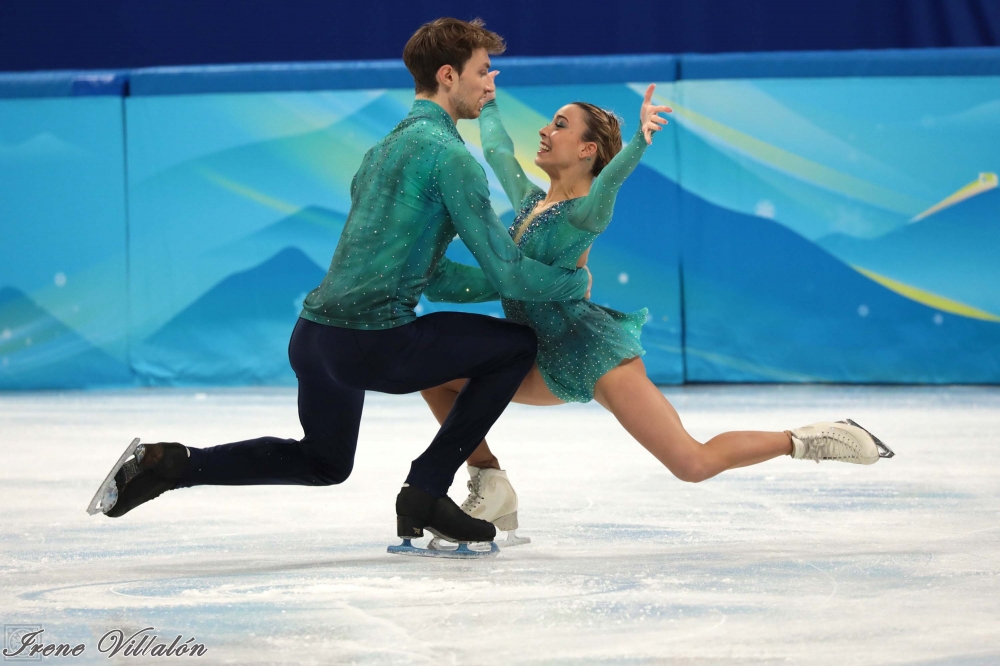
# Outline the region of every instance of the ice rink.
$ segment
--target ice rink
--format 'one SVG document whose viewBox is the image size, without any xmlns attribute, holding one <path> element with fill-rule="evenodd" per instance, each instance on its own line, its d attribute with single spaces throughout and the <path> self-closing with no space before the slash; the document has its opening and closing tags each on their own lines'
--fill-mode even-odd
<svg viewBox="0 0 1000 666">
<path fill-rule="evenodd" d="M 355 473 L 342 487 L 284 487 L 198 488 L 171 492 L 119 519 L 86 515 L 85 507 L 106 472 L 132 437 L 205 446 L 264 435 L 299 437 L 294 390 L 147 390 L 127 392 L 8 394 L 0 396 L 0 537 L 0 619 L 9 632 L 42 628 L 41 642 L 86 645 L 81 656 L 44 659 L 61 663 L 108 663 L 109 655 L 99 651 L 101 637 L 117 629 L 126 636 L 150 626 L 161 644 L 193 639 L 207 648 L 197 663 L 268 664 L 394 663 L 693 664 L 1000 664 L 1000 388 L 709 386 L 664 389 L 693 435 L 703 440 L 724 430 L 783 430 L 819 420 L 854 418 L 893 448 L 897 456 L 870 467 L 780 459 L 693 485 L 678 481 L 635 443 L 597 403 L 550 408 L 510 406 L 489 437 L 520 496 L 520 532 L 534 543 L 505 550 L 494 560 L 456 561 L 388 555 L 385 547 L 394 543 L 394 499 L 410 463 L 437 429 L 419 396 L 368 395 Z M 459 502 L 466 496 L 462 469 L 451 492 Z M 119 656 L 110 662 L 158 663 L 165 659 Z"/>
</svg>

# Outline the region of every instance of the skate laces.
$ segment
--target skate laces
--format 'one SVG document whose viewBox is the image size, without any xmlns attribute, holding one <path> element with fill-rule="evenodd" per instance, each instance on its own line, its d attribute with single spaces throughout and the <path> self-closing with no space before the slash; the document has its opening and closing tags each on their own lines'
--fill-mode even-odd
<svg viewBox="0 0 1000 666">
<path fill-rule="evenodd" d="M 822 460 L 830 460 L 859 459 L 857 443 L 847 434 L 834 429 L 826 429 L 815 434 L 808 435 L 798 438 L 808 444 L 807 450 L 803 455 L 803 459 L 810 459 L 818 462 Z"/>
<path fill-rule="evenodd" d="M 485 498 L 480 494 L 481 486 L 481 474 L 478 474 L 467 482 L 467 487 L 469 491 L 469 495 L 463 503 L 461 508 L 467 512 L 471 511 L 484 501 Z"/>
<path fill-rule="evenodd" d="M 141 464 L 146 455 L 146 449 L 145 445 L 139 445 L 133 455 L 121 467 L 116 475 L 116 481 L 123 484 L 128 482 L 135 478 L 144 471 Z"/>
</svg>

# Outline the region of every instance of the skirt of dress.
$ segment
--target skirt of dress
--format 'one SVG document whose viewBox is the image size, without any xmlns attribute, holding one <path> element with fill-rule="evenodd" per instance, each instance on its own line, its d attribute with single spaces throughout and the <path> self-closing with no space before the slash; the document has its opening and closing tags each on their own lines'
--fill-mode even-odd
<svg viewBox="0 0 1000 666">
<path fill-rule="evenodd" d="M 632 313 L 624 313 L 585 301 L 545 302 L 526 302 L 503 299 L 502 303 L 507 319 L 530 326 L 536 333 L 538 340 L 537 363 L 542 376 L 553 395 L 565 402 L 588 402 L 593 399 L 596 381 L 624 360 L 640 356 L 645 353 L 640 343 L 641 330 L 647 316 L 646 308 Z"/>
</svg>

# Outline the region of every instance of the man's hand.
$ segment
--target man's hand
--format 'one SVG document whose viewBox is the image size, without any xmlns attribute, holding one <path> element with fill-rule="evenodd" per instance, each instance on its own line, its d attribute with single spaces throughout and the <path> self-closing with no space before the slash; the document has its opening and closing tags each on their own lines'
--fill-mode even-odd
<svg viewBox="0 0 1000 666">
<path fill-rule="evenodd" d="M 584 296 L 584 300 L 589 300 L 591 296 L 591 292 L 593 281 L 593 277 L 588 267 L 585 264 L 582 269 L 587 271 L 588 275 L 588 285 L 587 290 Z"/>
<path fill-rule="evenodd" d="M 659 113 L 671 113 L 672 109 L 667 106 L 658 106 L 652 104 L 652 98 L 655 88 L 655 84 L 650 84 L 645 93 L 643 103 L 640 110 L 640 124 L 643 133 L 648 145 L 652 144 L 652 137 L 654 133 L 662 129 L 664 125 L 668 124 L 667 120 L 659 115 Z"/>
<path fill-rule="evenodd" d="M 496 90 L 495 79 L 499 72 L 498 70 L 495 70 L 487 74 L 490 80 L 488 92 L 480 99 L 480 108 L 496 98 Z"/>
</svg>

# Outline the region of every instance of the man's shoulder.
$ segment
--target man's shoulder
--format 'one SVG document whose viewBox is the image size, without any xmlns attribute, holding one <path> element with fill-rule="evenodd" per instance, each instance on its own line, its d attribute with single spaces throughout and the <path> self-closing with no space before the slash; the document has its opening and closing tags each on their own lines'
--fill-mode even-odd
<svg viewBox="0 0 1000 666">
<path fill-rule="evenodd" d="M 445 158 L 462 159 L 467 159 L 474 160 L 466 145 L 461 141 L 449 136 L 447 140 L 442 140 L 439 145 L 440 147 L 440 155 Z"/>
<path fill-rule="evenodd" d="M 429 140 L 441 145 L 453 145 L 465 146 L 462 140 L 453 129 L 449 129 L 435 119 L 417 116 L 408 118 L 397 128 L 400 132 L 413 140 Z"/>
<path fill-rule="evenodd" d="M 471 153 L 465 143 L 459 140 L 452 140 L 451 142 L 443 143 L 438 154 L 437 161 L 440 166 L 451 171 L 459 171 L 476 175 L 482 174 L 485 178 L 485 172 L 482 166 Z"/>
<path fill-rule="evenodd" d="M 407 154 L 414 155 L 421 155 L 427 158 L 435 159 L 465 156 L 472 157 L 463 141 L 438 123 L 424 119 L 418 118 L 396 129 L 378 143 L 384 147 L 393 144 L 405 144 Z"/>
</svg>

